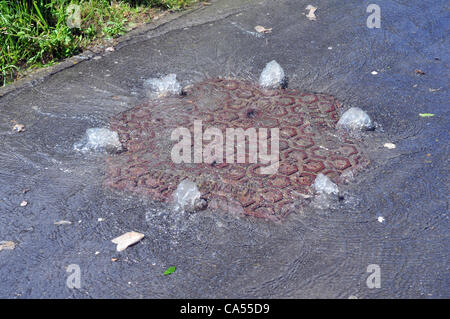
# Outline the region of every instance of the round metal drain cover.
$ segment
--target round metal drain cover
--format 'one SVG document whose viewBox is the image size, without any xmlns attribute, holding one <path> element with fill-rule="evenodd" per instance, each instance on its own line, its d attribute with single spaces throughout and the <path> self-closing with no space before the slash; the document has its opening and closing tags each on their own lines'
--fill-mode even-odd
<svg viewBox="0 0 450 319">
<path fill-rule="evenodd" d="M 190 87 L 184 96 L 163 98 L 145 103 L 116 116 L 111 123 L 111 128 L 119 133 L 120 140 L 128 151 L 108 157 L 108 164 L 106 186 L 116 190 L 145 195 L 155 200 L 167 201 L 182 180 L 189 179 L 195 182 L 205 199 L 223 198 L 239 203 L 247 215 L 277 220 L 281 219 L 288 214 L 293 203 L 302 198 L 301 194 L 312 194 L 311 186 L 317 174 L 323 173 L 337 183 L 341 181 L 340 176 L 345 172 L 363 166 L 369 162 L 362 156 L 356 140 L 337 134 L 335 127 L 338 117 L 337 109 L 339 105 L 333 97 L 322 94 L 303 93 L 289 89 L 264 90 L 250 83 L 236 80 L 211 79 Z M 225 137 L 227 128 L 256 128 L 279 128 L 279 167 L 276 173 L 268 175 L 260 174 L 261 163 L 227 163 L 225 154 L 223 163 L 185 163 L 175 164 L 171 157 L 171 150 L 178 141 L 171 141 L 171 134 L 177 128 L 186 127 L 194 137 L 194 121 L 202 121 L 203 131 L 210 127 L 219 128 Z"/>
</svg>

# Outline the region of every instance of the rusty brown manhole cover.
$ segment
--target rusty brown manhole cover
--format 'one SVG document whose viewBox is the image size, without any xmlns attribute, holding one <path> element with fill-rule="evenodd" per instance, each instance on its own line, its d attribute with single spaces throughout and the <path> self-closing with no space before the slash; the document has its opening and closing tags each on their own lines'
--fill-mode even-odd
<svg viewBox="0 0 450 319">
<path fill-rule="evenodd" d="M 366 162 L 359 149 L 356 141 L 338 134 L 335 129 L 338 118 L 338 103 L 333 97 L 322 94 L 302 93 L 291 89 L 264 90 L 250 83 L 233 80 L 213 79 L 192 86 L 185 96 L 166 98 L 145 103 L 127 111 L 112 119 L 111 128 L 119 133 L 120 139 L 128 151 L 108 157 L 107 186 L 115 190 L 145 195 L 155 200 L 167 201 L 182 180 L 187 178 L 195 182 L 205 199 L 224 198 L 240 203 L 247 215 L 277 220 L 286 216 L 292 204 L 305 194 L 312 194 L 311 186 L 317 174 L 323 173 L 339 184 L 342 174 L 362 166 Z M 172 131 L 179 127 L 185 127 L 192 131 L 194 120 L 202 120 L 204 129 L 210 127 L 225 128 L 280 128 L 280 164 L 277 174 L 260 175 L 258 163 L 231 164 L 227 163 L 175 164 L 171 158 L 171 150 L 176 142 L 170 139 Z"/>
</svg>

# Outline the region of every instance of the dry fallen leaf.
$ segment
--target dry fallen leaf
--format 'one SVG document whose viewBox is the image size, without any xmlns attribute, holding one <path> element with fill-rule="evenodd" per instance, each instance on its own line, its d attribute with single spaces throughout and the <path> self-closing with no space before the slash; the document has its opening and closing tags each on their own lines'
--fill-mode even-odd
<svg viewBox="0 0 450 319">
<path fill-rule="evenodd" d="M 0 241 L 0 251 L 3 250 L 13 250 L 15 247 L 15 243 L 11 241 Z"/>
<path fill-rule="evenodd" d="M 254 29 L 258 32 L 261 33 L 270 33 L 272 32 L 272 28 L 266 28 L 262 26 L 258 25 L 257 27 L 256 25 Z"/>
<path fill-rule="evenodd" d="M 54 225 L 68 225 L 72 224 L 72 222 L 64 220 L 62 220 L 54 222 Z"/>
<path fill-rule="evenodd" d="M 117 244 L 116 250 L 119 252 L 124 250 L 128 247 L 138 242 L 144 238 L 144 234 L 132 231 L 133 232 L 128 232 L 112 240 L 113 243 Z"/>
<path fill-rule="evenodd" d="M 308 5 L 305 10 L 309 10 L 309 11 L 306 15 L 306 16 L 309 20 L 314 21 L 317 19 L 315 13 L 315 12 L 317 9 L 318 8 L 311 5 Z"/>
<path fill-rule="evenodd" d="M 13 130 L 17 132 L 21 132 L 24 131 L 25 127 L 23 124 L 15 124 L 13 128 Z"/>
<path fill-rule="evenodd" d="M 117 258 L 111 258 L 112 263 L 113 262 L 115 262 L 119 259 Z"/>
<path fill-rule="evenodd" d="M 421 75 L 425 75 L 425 72 L 419 69 L 415 69 L 415 73 Z"/>
<path fill-rule="evenodd" d="M 111 52 L 115 51 L 114 47 L 108 47 L 104 50 L 107 52 Z"/>
</svg>

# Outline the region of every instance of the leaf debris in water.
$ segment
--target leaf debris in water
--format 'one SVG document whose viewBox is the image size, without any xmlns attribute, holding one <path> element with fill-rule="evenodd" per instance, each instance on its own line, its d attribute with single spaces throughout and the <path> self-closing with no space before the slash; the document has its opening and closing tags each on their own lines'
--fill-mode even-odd
<svg viewBox="0 0 450 319">
<path fill-rule="evenodd" d="M 116 250 L 119 252 L 124 250 L 128 247 L 138 242 L 144 238 L 144 234 L 132 231 L 133 232 L 128 232 L 112 240 L 113 243 L 117 244 Z"/>
<path fill-rule="evenodd" d="M 61 221 L 56 221 L 55 220 L 54 225 L 68 225 L 72 224 L 72 222 L 65 220 L 59 220 Z"/>
<path fill-rule="evenodd" d="M 272 28 L 266 28 L 262 26 L 258 25 L 259 26 L 255 26 L 255 30 L 260 33 L 268 33 L 272 32 Z"/>
<path fill-rule="evenodd" d="M 317 9 L 318 8 L 311 5 L 308 5 L 305 10 L 309 10 L 309 11 L 306 15 L 306 16 L 309 20 L 314 21 L 317 19 L 315 13 L 315 12 Z"/>
<path fill-rule="evenodd" d="M 436 114 L 428 113 L 420 113 L 419 116 L 424 117 L 432 117 Z"/>
<path fill-rule="evenodd" d="M 0 251 L 3 250 L 13 250 L 15 247 L 15 243 L 11 241 L 0 241 Z"/>
<path fill-rule="evenodd" d="M 421 75 L 425 75 L 425 72 L 419 69 L 415 69 L 415 73 Z"/>
<path fill-rule="evenodd" d="M 13 128 L 13 130 L 17 132 L 21 132 L 24 131 L 25 127 L 23 124 L 15 124 Z"/>
<path fill-rule="evenodd" d="M 164 273 L 165 276 L 169 275 L 175 272 L 176 271 L 176 267 L 174 266 L 172 266 L 168 268 Z"/>
</svg>

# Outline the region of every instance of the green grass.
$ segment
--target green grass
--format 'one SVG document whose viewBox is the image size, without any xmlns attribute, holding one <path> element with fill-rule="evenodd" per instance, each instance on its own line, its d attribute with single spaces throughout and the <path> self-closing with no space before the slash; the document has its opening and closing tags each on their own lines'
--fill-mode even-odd
<svg viewBox="0 0 450 319">
<path fill-rule="evenodd" d="M 0 0 L 0 85 L 5 85 L 35 68 L 50 65 L 65 58 L 75 55 L 87 47 L 97 44 L 106 39 L 110 39 L 123 34 L 134 26 L 150 21 L 156 11 L 162 9 L 179 10 L 190 4 L 196 0 L 38 0 Z M 68 8 L 71 4 L 79 5 L 81 21 L 79 27 L 70 27 L 67 22 L 69 17 Z"/>
</svg>

